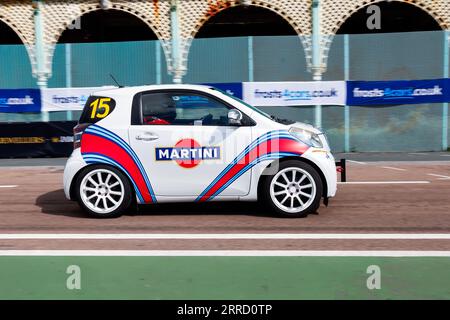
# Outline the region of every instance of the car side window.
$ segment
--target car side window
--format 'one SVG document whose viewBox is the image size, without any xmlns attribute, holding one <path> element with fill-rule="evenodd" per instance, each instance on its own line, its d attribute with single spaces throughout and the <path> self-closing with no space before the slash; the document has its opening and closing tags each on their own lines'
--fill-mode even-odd
<svg viewBox="0 0 450 320">
<path fill-rule="evenodd" d="M 223 103 L 215 99 L 198 93 L 184 92 L 169 92 L 145 93 L 141 96 L 142 118 L 143 125 L 193 125 L 228 126 L 228 112 L 230 109 Z"/>
</svg>

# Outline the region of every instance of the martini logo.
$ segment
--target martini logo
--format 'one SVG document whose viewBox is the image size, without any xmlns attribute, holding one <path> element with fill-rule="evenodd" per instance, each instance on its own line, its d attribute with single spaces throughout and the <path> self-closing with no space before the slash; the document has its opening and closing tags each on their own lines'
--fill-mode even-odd
<svg viewBox="0 0 450 320">
<path fill-rule="evenodd" d="M 219 159 L 220 157 L 220 147 L 203 147 L 196 141 L 192 139 L 183 139 L 178 141 L 174 147 L 164 148 L 155 148 L 157 162 L 158 161 L 166 161 L 173 160 L 179 165 L 184 168 L 192 168 L 197 166 L 202 160 Z"/>
</svg>

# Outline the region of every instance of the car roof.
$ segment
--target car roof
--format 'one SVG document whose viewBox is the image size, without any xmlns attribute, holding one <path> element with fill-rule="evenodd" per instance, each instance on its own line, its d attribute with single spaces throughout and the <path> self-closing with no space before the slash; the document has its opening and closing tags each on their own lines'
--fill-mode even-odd
<svg viewBox="0 0 450 320">
<path fill-rule="evenodd" d="M 154 85 L 134 86 L 109 89 L 101 90 L 97 91 L 92 95 L 135 95 L 135 94 L 143 91 L 158 90 L 176 89 L 193 90 L 206 91 L 211 89 L 211 86 L 202 85 L 182 84 L 165 84 L 161 85 Z"/>
</svg>

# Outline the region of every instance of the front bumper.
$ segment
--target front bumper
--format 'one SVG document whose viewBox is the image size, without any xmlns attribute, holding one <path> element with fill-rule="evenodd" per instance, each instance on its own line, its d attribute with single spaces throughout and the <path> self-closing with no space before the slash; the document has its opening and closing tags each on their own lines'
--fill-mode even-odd
<svg viewBox="0 0 450 320">
<path fill-rule="evenodd" d="M 324 149 L 311 148 L 301 156 L 316 164 L 322 172 L 325 178 L 327 186 L 327 193 L 326 197 L 334 197 L 336 193 L 337 189 L 337 178 L 336 163 L 332 153 Z"/>
</svg>

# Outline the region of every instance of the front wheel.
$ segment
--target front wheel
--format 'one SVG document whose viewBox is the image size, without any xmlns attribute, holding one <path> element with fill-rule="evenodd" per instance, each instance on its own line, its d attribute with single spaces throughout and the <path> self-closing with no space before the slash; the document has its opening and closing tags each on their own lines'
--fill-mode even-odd
<svg viewBox="0 0 450 320">
<path fill-rule="evenodd" d="M 78 177 L 76 183 L 76 194 L 79 205 L 90 215 L 99 218 L 109 218 L 121 216 L 123 212 L 129 208 L 132 202 L 132 193 L 129 181 L 123 173 L 112 167 L 104 165 L 94 165 L 83 170 Z"/>
<path fill-rule="evenodd" d="M 320 201 L 323 193 L 323 187 L 321 179 L 317 171 L 310 165 L 300 161 L 291 160 L 280 163 L 278 172 L 266 178 L 263 182 L 261 192 L 262 200 L 268 204 L 276 213 L 289 217 L 305 217 L 310 213 L 316 212 L 320 205 Z"/>
</svg>

